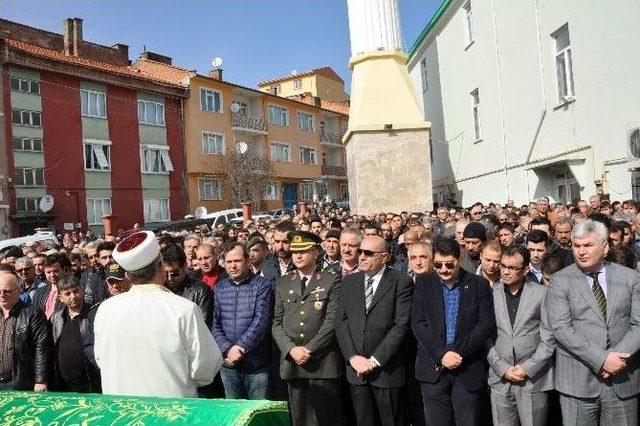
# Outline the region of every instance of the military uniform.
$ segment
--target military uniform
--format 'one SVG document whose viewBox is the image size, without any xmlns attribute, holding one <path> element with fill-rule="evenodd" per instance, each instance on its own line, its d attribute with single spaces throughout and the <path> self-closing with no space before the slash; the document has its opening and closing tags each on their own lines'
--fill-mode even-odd
<svg viewBox="0 0 640 426">
<path fill-rule="evenodd" d="M 340 353 L 334 331 L 338 309 L 338 301 L 341 281 L 339 275 L 328 271 L 321 271 L 317 267 L 302 290 L 300 272 L 294 271 L 278 279 L 275 291 L 275 304 L 272 334 L 281 352 L 280 377 L 287 382 L 292 422 L 296 425 L 339 425 L 342 421 L 340 386 L 339 378 L 344 374 L 344 362 Z M 304 346 L 311 352 L 310 359 L 302 365 L 297 365 L 290 355 L 290 351 L 297 346 Z"/>
</svg>

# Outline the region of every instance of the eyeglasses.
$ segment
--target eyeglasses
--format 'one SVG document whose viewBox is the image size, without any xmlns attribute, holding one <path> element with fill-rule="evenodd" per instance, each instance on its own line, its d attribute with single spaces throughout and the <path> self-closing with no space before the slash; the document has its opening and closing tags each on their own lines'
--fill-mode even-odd
<svg viewBox="0 0 640 426">
<path fill-rule="evenodd" d="M 517 267 L 513 266 L 509 266 L 502 264 L 500 264 L 500 268 L 503 269 L 513 272 L 517 272 L 525 268 L 526 266 Z"/>
<path fill-rule="evenodd" d="M 26 268 L 19 269 L 15 269 L 16 274 L 25 273 L 34 267 L 24 267 Z"/>
<path fill-rule="evenodd" d="M 358 252 L 366 257 L 371 257 L 375 255 L 375 254 L 386 253 L 383 251 L 375 251 L 363 249 L 359 249 Z"/>
<path fill-rule="evenodd" d="M 0 295 L 7 295 L 12 293 L 18 289 L 11 289 L 9 290 L 0 290 Z"/>
<path fill-rule="evenodd" d="M 453 262 L 434 262 L 433 265 L 434 269 L 442 269 L 443 265 L 446 269 L 452 270 L 455 269 L 456 264 Z"/>
<path fill-rule="evenodd" d="M 174 271 L 167 271 L 166 274 L 167 276 L 175 278 L 180 276 L 182 272 L 181 270 L 178 270 Z"/>
</svg>

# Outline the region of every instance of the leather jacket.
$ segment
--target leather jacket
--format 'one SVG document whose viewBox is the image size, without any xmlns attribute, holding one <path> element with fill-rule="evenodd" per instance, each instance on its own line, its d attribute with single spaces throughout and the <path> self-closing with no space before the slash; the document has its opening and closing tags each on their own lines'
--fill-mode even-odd
<svg viewBox="0 0 640 426">
<path fill-rule="evenodd" d="M 93 393 L 101 393 L 100 376 L 100 372 L 95 360 L 94 351 L 94 321 L 97 310 L 97 306 L 90 309 L 86 303 L 80 315 L 80 322 L 79 326 L 85 360 L 85 369 L 88 382 Z M 56 311 L 50 319 L 52 326 L 52 333 L 54 352 L 54 361 L 56 381 L 60 384 L 64 383 L 60 375 L 57 356 L 57 347 L 65 322 L 65 315 L 68 311 L 67 306 L 64 309 Z"/>
<path fill-rule="evenodd" d="M 180 287 L 176 291 L 168 287 L 173 293 L 193 302 L 200 307 L 206 324 L 210 330 L 212 326 L 213 310 L 213 292 L 208 286 L 198 279 L 195 279 L 187 273 Z"/>
<path fill-rule="evenodd" d="M 49 384 L 49 369 L 51 338 L 47 320 L 43 312 L 32 306 L 27 307 L 19 300 L 11 312 L 17 315 L 14 334 L 13 373 L 13 389 L 33 391 L 35 383 Z"/>
</svg>

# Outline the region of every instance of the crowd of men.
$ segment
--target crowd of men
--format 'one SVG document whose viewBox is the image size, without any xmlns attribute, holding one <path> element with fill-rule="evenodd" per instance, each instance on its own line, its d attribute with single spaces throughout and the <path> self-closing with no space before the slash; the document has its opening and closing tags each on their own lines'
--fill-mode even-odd
<svg viewBox="0 0 640 426">
<path fill-rule="evenodd" d="M 550 204 L 546 197 L 524 206 L 475 203 L 469 209 L 439 207 L 433 212 L 353 215 L 346 209 L 316 203 L 301 213 L 266 222 L 248 220 L 240 227 L 199 228 L 154 234 L 147 231 L 97 238 L 92 234 L 66 233 L 61 247 L 40 243 L 4 249 L 0 266 L 0 390 L 70 391 L 128 395 L 288 400 L 293 425 L 520 425 L 638 425 L 640 326 L 640 216 L 636 202 L 611 203 L 594 196 L 575 204 Z"/>
</svg>

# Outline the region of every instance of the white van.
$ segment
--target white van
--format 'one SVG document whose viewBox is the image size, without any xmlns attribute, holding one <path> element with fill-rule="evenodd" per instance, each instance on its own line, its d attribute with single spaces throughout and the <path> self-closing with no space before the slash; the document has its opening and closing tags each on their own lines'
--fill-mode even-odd
<svg viewBox="0 0 640 426">
<path fill-rule="evenodd" d="M 230 209 L 209 213 L 203 216 L 202 215 L 202 219 L 207 219 L 210 224 L 211 230 L 215 229 L 217 225 L 222 224 L 226 225 L 226 224 L 230 223 L 232 219 L 239 218 L 243 217 L 242 209 Z"/>
</svg>

